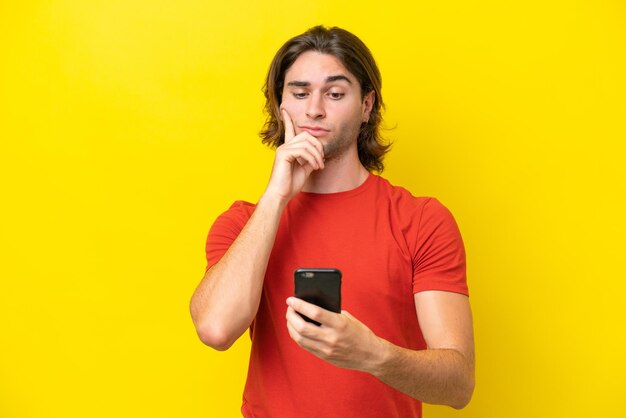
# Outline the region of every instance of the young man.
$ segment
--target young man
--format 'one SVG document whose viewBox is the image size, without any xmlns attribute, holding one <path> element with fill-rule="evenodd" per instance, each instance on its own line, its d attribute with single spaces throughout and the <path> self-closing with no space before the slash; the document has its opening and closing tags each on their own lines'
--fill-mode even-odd
<svg viewBox="0 0 626 418">
<path fill-rule="evenodd" d="M 221 351 L 226 349 L 249 328 L 252 342 L 250 363 L 241 412 L 247 417 L 421 417 L 421 401 L 463 408 L 470 400 L 474 385 L 474 354 L 472 324 L 465 274 L 465 255 L 461 237 L 452 215 L 436 199 L 416 197 L 371 172 L 382 170 L 382 158 L 388 148 L 379 137 L 382 103 L 380 74 L 370 51 L 357 37 L 343 29 L 316 27 L 288 41 L 273 59 L 265 87 L 268 121 L 262 134 L 265 142 L 278 147 L 268 186 L 256 205 L 238 201 L 214 222 L 207 241 L 207 271 L 191 300 L 191 315 L 202 342 Z M 293 272 L 300 267 L 335 267 L 343 271 L 342 313 L 334 313 L 293 297 Z M 304 321 L 298 312 L 318 322 L 320 326 Z"/>
</svg>

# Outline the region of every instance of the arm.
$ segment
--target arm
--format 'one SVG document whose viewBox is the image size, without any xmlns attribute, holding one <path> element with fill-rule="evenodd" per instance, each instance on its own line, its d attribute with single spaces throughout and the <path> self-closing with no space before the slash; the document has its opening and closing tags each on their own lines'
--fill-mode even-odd
<svg viewBox="0 0 626 418">
<path fill-rule="evenodd" d="M 304 184 L 312 171 L 323 168 L 323 149 L 320 141 L 306 132 L 296 135 L 290 118 L 285 112 L 283 116 L 286 131 L 284 144 L 277 148 L 269 183 L 254 212 L 241 232 L 221 259 L 208 270 L 192 296 L 190 304 L 191 316 L 200 339 L 206 344 L 219 350 L 228 349 L 247 329 L 256 315 L 258 309 L 265 272 L 283 210 L 290 199 L 303 188 Z"/>
<path fill-rule="evenodd" d="M 416 351 L 400 348 L 385 341 L 386 349 L 382 351 L 381 363 L 372 373 L 382 381 L 415 398 L 434 404 L 444 404 L 460 409 L 469 404 L 474 388 L 474 349 L 471 310 L 467 296 L 455 293 L 435 291 L 425 291 L 414 295 L 417 313 L 423 335 L 427 344 L 427 350 Z"/>
<path fill-rule="evenodd" d="M 208 270 L 192 296 L 190 307 L 191 315 L 198 335 L 204 343 L 218 350 L 224 350 L 230 347 L 239 336 L 243 334 L 253 320 L 258 308 L 265 271 L 275 236 L 280 215 L 283 206 L 279 201 L 261 198 L 246 225 L 219 262 Z"/>
<path fill-rule="evenodd" d="M 444 404 L 461 409 L 470 401 L 474 386 L 474 351 L 471 312 L 467 296 L 459 294 L 439 291 L 425 291 L 414 295 L 420 326 L 428 348 L 418 351 L 401 348 L 377 336 L 362 323 L 345 311 L 340 314 L 336 314 L 295 298 L 288 298 L 287 321 L 290 335 L 300 346 L 321 358 L 341 367 L 368 372 L 383 382 L 416 399 L 429 403 Z M 323 324 L 320 328 L 306 322 L 295 312 L 297 311 Z"/>
</svg>

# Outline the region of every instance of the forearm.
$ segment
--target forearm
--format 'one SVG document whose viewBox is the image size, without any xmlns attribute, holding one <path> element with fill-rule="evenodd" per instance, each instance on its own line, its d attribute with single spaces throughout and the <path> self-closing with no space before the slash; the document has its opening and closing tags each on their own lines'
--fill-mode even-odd
<svg viewBox="0 0 626 418">
<path fill-rule="evenodd" d="M 287 298 L 287 326 L 291 337 L 299 346 L 336 366 L 369 373 L 388 385 L 414 398 L 428 403 L 449 405 L 455 408 L 462 408 L 470 401 L 474 385 L 474 355 L 472 331 L 467 298 L 448 293 L 434 293 L 421 295 L 419 309 L 427 316 L 435 311 L 443 322 L 422 319 L 425 340 L 432 339 L 434 349 L 414 350 L 399 347 L 376 335 L 363 323 L 346 311 L 337 314 L 296 298 Z M 296 313 L 300 313 L 324 325 L 319 327 L 306 322 Z M 438 309 L 428 308 L 429 301 L 438 305 L 442 298 L 446 303 Z M 446 325 L 448 316 L 456 318 L 456 325 Z M 433 331 L 433 321 L 442 327 Z"/>
<path fill-rule="evenodd" d="M 190 308 L 195 327 L 203 342 L 219 350 L 226 350 L 249 327 L 257 313 L 267 264 L 272 250 L 281 216 L 289 200 L 301 191 L 311 172 L 323 168 L 323 146 L 319 140 L 306 131 L 296 135 L 292 121 L 283 109 L 285 127 L 285 143 L 277 148 L 273 167 L 268 185 L 255 210 L 243 229 L 219 262 L 208 271 L 192 297 Z"/>
<path fill-rule="evenodd" d="M 220 350 L 227 349 L 247 329 L 254 318 L 258 309 L 263 284 L 263 280 L 283 209 L 285 204 L 281 200 L 264 196 L 258 203 L 253 214 L 237 238 L 219 262 L 208 271 L 192 296 L 190 307 L 192 318 L 199 336 L 204 343 Z"/>
<path fill-rule="evenodd" d="M 453 349 L 431 349 L 415 351 L 396 346 L 382 339 L 382 347 L 380 359 L 369 372 L 383 382 L 412 397 L 427 403 L 436 404 L 444 404 L 459 409 L 467 405 L 471 398 L 474 387 L 474 368 L 473 359 L 465 357 L 460 351 Z"/>
</svg>

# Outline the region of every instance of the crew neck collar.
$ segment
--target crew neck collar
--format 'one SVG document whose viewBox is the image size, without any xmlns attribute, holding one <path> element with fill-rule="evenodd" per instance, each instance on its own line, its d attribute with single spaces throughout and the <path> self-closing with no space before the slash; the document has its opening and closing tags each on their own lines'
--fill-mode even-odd
<svg viewBox="0 0 626 418">
<path fill-rule="evenodd" d="M 348 190 L 339 192 L 328 193 L 324 193 L 308 192 L 303 191 L 298 194 L 298 196 L 304 199 L 334 199 L 350 197 L 357 195 L 362 193 L 371 187 L 374 183 L 377 176 L 369 172 L 365 180 L 360 185 L 353 189 Z"/>
</svg>

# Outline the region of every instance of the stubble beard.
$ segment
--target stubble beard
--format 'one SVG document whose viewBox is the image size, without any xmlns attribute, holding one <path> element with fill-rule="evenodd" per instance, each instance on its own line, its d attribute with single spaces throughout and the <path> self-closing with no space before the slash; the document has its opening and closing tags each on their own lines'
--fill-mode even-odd
<svg viewBox="0 0 626 418">
<path fill-rule="evenodd" d="M 343 157 L 357 140 L 360 130 L 360 126 L 352 129 L 345 128 L 340 130 L 336 136 L 323 145 L 324 155 L 325 161 L 339 160 Z"/>
</svg>

